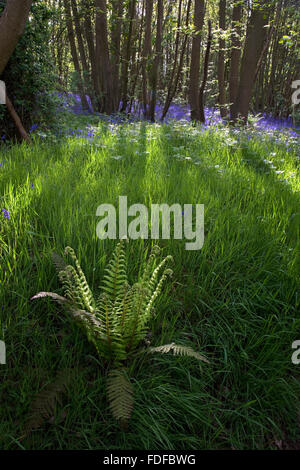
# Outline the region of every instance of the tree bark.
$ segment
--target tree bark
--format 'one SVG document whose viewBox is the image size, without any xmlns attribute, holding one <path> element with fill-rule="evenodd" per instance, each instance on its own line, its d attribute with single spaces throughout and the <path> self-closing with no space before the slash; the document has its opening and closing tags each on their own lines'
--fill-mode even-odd
<svg viewBox="0 0 300 470">
<path fill-rule="evenodd" d="M 238 4 L 234 5 L 232 17 L 232 25 L 233 31 L 231 37 L 231 56 L 230 67 L 229 86 L 229 90 L 230 112 L 231 120 L 235 120 L 237 117 L 237 110 L 236 101 L 238 89 L 239 75 L 239 69 L 241 53 L 241 27 L 240 25 L 242 17 L 242 7 L 241 3 L 236 3 Z"/>
<path fill-rule="evenodd" d="M 100 111 L 110 114 L 118 109 L 118 104 L 116 99 L 113 95 L 113 89 L 111 69 L 108 39 L 107 16 L 106 0 L 95 0 L 96 10 L 96 62 L 98 78 L 100 82 L 102 95 L 101 100 Z"/>
<path fill-rule="evenodd" d="M 194 13 L 194 24 L 195 30 L 192 41 L 191 61 L 190 68 L 189 98 L 189 102 L 191 110 L 191 117 L 192 121 L 200 119 L 199 107 L 199 81 L 200 63 L 200 59 L 201 39 L 203 26 L 204 22 L 205 12 L 205 0 L 195 0 Z"/>
<path fill-rule="evenodd" d="M 80 97 L 83 109 L 87 109 L 89 108 L 82 80 L 81 71 L 76 46 L 73 28 L 72 17 L 71 13 L 70 0 L 64 0 L 64 4 L 66 15 L 66 21 L 68 33 L 68 37 L 70 45 L 71 53 L 74 65 L 75 70 L 78 76 L 78 84 L 77 84 Z"/>
<path fill-rule="evenodd" d="M 151 26 L 153 10 L 153 0 L 146 0 L 145 26 L 145 32 L 143 52 L 143 64 L 142 68 L 143 82 L 143 97 L 144 111 L 145 115 L 147 114 L 148 110 L 147 110 L 149 102 L 148 95 L 148 75 L 149 63 L 151 59 L 152 54 L 151 33 Z"/>
<path fill-rule="evenodd" d="M 246 123 L 248 119 L 249 108 L 251 99 L 257 65 L 262 51 L 266 34 L 266 30 L 265 26 L 268 21 L 268 15 L 269 7 L 264 0 L 258 0 L 252 4 L 252 11 L 247 30 L 246 39 L 243 54 L 241 66 L 239 85 L 237 97 L 237 116 L 240 116 L 244 123 Z"/>
<path fill-rule="evenodd" d="M 218 68 L 217 75 L 218 73 L 219 96 L 218 101 L 220 108 L 220 114 L 222 118 L 225 118 L 227 114 L 225 107 L 226 102 L 225 83 L 225 40 L 221 37 L 226 28 L 226 0 L 220 0 L 219 5 L 219 22 L 220 34 L 219 43 L 218 64 Z"/>
<path fill-rule="evenodd" d="M 0 19 L 0 75 L 2 74 L 18 42 L 24 31 L 27 19 L 28 19 L 30 9 L 33 0 L 7 0 L 6 5 Z"/>
<path fill-rule="evenodd" d="M 155 56 L 150 74 L 150 79 L 151 95 L 149 109 L 149 117 L 151 122 L 155 122 L 155 109 L 157 97 L 157 87 L 159 72 L 159 68 L 161 60 L 162 46 L 162 36 L 163 14 L 163 0 L 157 0 L 157 24 L 156 37 L 155 52 Z"/>
<path fill-rule="evenodd" d="M 120 48 L 121 44 L 121 38 L 122 20 L 124 5 L 124 0 L 113 0 L 112 5 L 113 11 L 113 15 L 111 20 L 112 24 L 111 29 L 111 58 L 112 76 L 114 92 L 113 92 L 119 107 L 120 97 L 120 60 L 121 52 Z"/>
<path fill-rule="evenodd" d="M 78 46 L 80 60 L 81 62 L 83 71 L 88 74 L 89 72 L 84 46 L 82 35 L 82 31 L 80 21 L 77 5 L 76 0 L 71 0 L 71 3 L 74 20 L 75 29 Z"/>
<path fill-rule="evenodd" d="M 176 70 L 178 59 L 178 54 L 180 35 L 181 16 L 182 6 L 182 0 L 179 0 L 178 12 L 177 21 L 177 28 L 175 42 L 175 49 L 172 70 L 170 78 L 169 83 L 166 101 L 164 107 L 161 118 L 162 121 L 167 113 L 167 112 L 170 105 L 170 97 L 172 93 L 173 82 Z"/>
<path fill-rule="evenodd" d="M 199 93 L 199 105 L 200 121 L 205 124 L 204 96 L 204 93 L 208 75 L 208 68 L 209 62 L 210 52 L 212 41 L 212 27 L 211 20 L 209 20 L 208 23 L 208 37 L 206 50 L 204 64 L 203 78 Z"/>
<path fill-rule="evenodd" d="M 128 74 L 129 66 L 132 50 L 133 26 L 135 16 L 136 8 L 136 0 L 130 0 L 128 6 L 129 25 L 127 38 L 125 50 L 125 56 L 123 57 L 122 78 L 122 103 L 121 112 L 125 112 L 128 104 L 128 83 L 129 79 Z"/>
<path fill-rule="evenodd" d="M 176 72 L 177 58 L 177 53 L 175 57 L 173 72 L 171 78 L 166 101 L 161 118 L 162 122 L 167 113 L 178 88 L 178 85 L 182 71 L 184 58 L 187 44 L 188 36 L 186 33 L 185 35 L 181 49 L 180 57 L 176 75 L 174 79 L 175 70 Z M 185 26 L 188 27 L 189 23 L 190 10 L 191 4 L 191 0 L 188 0 Z M 181 25 L 179 24 L 178 28 Z"/>
<path fill-rule="evenodd" d="M 31 143 L 31 140 L 29 136 L 25 130 L 20 119 L 11 102 L 8 96 L 6 94 L 6 106 L 9 113 L 14 122 L 19 133 L 22 139 L 28 142 L 29 143 Z"/>
<path fill-rule="evenodd" d="M 85 15 L 84 18 L 84 33 L 87 45 L 89 59 L 90 63 L 92 84 L 94 92 L 95 110 L 97 107 L 99 102 L 99 98 L 101 91 L 99 85 L 97 74 L 96 61 L 95 38 L 95 33 L 94 28 L 92 24 L 91 17 L 89 10 L 90 6 L 89 5 L 88 0 L 84 0 Z"/>
</svg>

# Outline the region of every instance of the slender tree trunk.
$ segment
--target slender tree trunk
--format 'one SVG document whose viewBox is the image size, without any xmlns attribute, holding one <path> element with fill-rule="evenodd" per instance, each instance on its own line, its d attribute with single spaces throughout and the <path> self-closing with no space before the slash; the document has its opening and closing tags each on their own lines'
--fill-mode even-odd
<svg viewBox="0 0 300 470">
<path fill-rule="evenodd" d="M 277 5 L 275 17 L 271 27 L 269 30 L 267 37 L 257 64 L 255 75 L 255 81 L 256 81 L 259 71 L 265 56 L 269 48 L 270 43 L 274 33 L 275 29 L 277 29 L 280 18 L 281 11 L 283 2 L 283 0 L 280 0 Z"/>
<path fill-rule="evenodd" d="M 88 92 L 93 103 L 93 108 L 95 105 L 95 100 L 91 88 L 91 77 L 84 46 L 82 30 L 79 14 L 77 6 L 76 0 L 72 0 L 71 4 L 72 8 L 73 15 L 76 35 L 79 53 L 80 61 L 82 66 L 83 76 L 83 81 L 84 87 Z"/>
<path fill-rule="evenodd" d="M 117 97 L 113 96 L 113 89 L 111 69 L 108 40 L 107 17 L 106 0 L 95 0 L 96 10 L 96 62 L 98 79 L 100 80 L 102 96 L 102 101 L 100 110 L 108 114 L 110 114 L 118 109 Z"/>
<path fill-rule="evenodd" d="M 121 33 L 122 21 L 124 5 L 124 0 L 113 0 L 112 4 L 113 12 L 111 21 L 112 25 L 111 30 L 111 66 L 112 70 L 113 92 L 119 107 L 121 87 L 120 86 L 120 60 L 121 52 L 120 48 L 121 44 Z"/>
<path fill-rule="evenodd" d="M 11 102 L 8 96 L 6 94 L 6 106 L 9 113 L 14 122 L 17 129 L 19 133 L 21 138 L 29 143 L 31 143 L 30 137 L 29 136 L 25 130 L 20 119 Z"/>
<path fill-rule="evenodd" d="M 77 5 L 76 0 L 71 0 L 71 3 L 74 21 L 76 36 L 78 45 L 79 55 L 82 66 L 83 71 L 88 74 L 89 72 L 84 46 L 82 35 L 82 31 L 80 21 Z"/>
<path fill-rule="evenodd" d="M 195 0 L 194 15 L 194 26 L 195 30 L 192 41 L 191 59 L 190 72 L 189 95 L 189 102 L 191 110 L 191 117 L 192 121 L 200 119 L 199 107 L 199 82 L 200 62 L 200 58 L 201 38 L 204 21 L 205 13 L 205 0 Z"/>
<path fill-rule="evenodd" d="M 175 48 L 173 64 L 171 75 L 170 77 L 168 89 L 166 101 L 164 107 L 161 118 L 162 121 L 166 115 L 170 105 L 170 97 L 172 93 L 173 82 L 176 70 L 178 59 L 178 54 L 180 35 L 181 16 L 182 6 L 182 0 L 179 0 L 178 12 L 177 23 L 177 28 L 175 42 Z"/>
<path fill-rule="evenodd" d="M 76 46 L 73 27 L 70 3 L 70 0 L 64 0 L 64 4 L 66 15 L 66 21 L 71 52 L 75 70 L 77 74 L 78 78 L 78 84 L 77 84 L 82 106 L 85 110 L 89 108 L 82 80 L 81 71 Z"/>
<path fill-rule="evenodd" d="M 142 62 L 141 58 L 142 44 L 142 34 L 144 26 L 145 4 L 145 0 L 143 0 L 142 7 L 141 17 L 140 22 L 140 26 L 137 53 L 139 61 L 135 61 L 135 68 L 133 74 L 134 77 L 132 83 L 132 87 L 130 95 L 131 96 L 129 108 L 128 113 L 129 114 L 131 113 L 132 107 L 134 100 L 136 87 L 141 69 L 142 69 Z"/>
<path fill-rule="evenodd" d="M 229 86 L 229 90 L 230 112 L 231 120 L 235 120 L 237 117 L 237 110 L 236 101 L 238 89 L 239 75 L 239 69 L 241 53 L 241 27 L 240 25 L 242 17 L 242 7 L 241 3 L 236 3 L 238 4 L 234 5 L 232 17 L 232 26 L 233 30 L 231 38 L 231 56 L 230 67 Z"/>
<path fill-rule="evenodd" d="M 204 64 L 203 78 L 199 93 L 199 103 L 200 121 L 205 124 L 204 96 L 204 93 L 208 75 L 208 69 L 210 53 L 211 46 L 212 40 L 212 27 L 211 20 L 209 20 L 208 23 L 208 37 L 206 50 Z"/>
<path fill-rule="evenodd" d="M 86 11 L 84 21 L 84 33 L 87 45 L 91 71 L 91 79 L 93 88 L 95 105 L 93 106 L 97 107 L 100 99 L 100 95 L 101 91 L 99 85 L 97 74 L 96 62 L 95 39 L 94 28 L 93 28 L 90 16 Z"/>
<path fill-rule="evenodd" d="M 219 5 L 219 21 L 220 35 L 219 42 L 218 65 L 218 74 L 219 96 L 218 101 L 220 108 L 220 114 L 222 118 L 225 118 L 227 114 L 225 107 L 226 102 L 225 83 L 225 41 L 222 35 L 226 28 L 226 0 L 220 0 Z"/>
<path fill-rule="evenodd" d="M 162 50 L 162 36 L 163 14 L 163 0 L 157 0 L 157 28 L 156 33 L 155 56 L 150 74 L 150 79 L 151 95 L 149 109 L 149 117 L 151 122 L 155 122 L 155 109 L 157 97 L 157 88 L 159 72 Z"/>
<path fill-rule="evenodd" d="M 161 118 L 162 121 L 167 113 L 177 90 L 180 78 L 182 71 L 185 53 L 187 44 L 188 36 L 186 33 L 185 35 L 181 49 L 179 64 L 177 70 L 176 76 L 174 77 L 175 69 L 176 71 L 177 55 L 174 63 L 175 67 L 173 68 L 174 72 L 171 77 L 167 98 L 163 111 Z M 190 10 L 191 4 L 191 0 L 188 0 L 186 18 L 186 22 L 185 26 L 188 27 L 189 23 Z"/>
<path fill-rule="evenodd" d="M 153 10 L 153 0 L 146 0 L 145 26 L 145 32 L 143 54 L 143 65 L 142 69 L 143 81 L 143 97 L 144 111 L 145 115 L 147 114 L 148 110 L 147 110 L 149 102 L 148 93 L 148 72 L 152 55 L 151 26 Z"/>
<path fill-rule="evenodd" d="M 241 66 L 239 85 L 237 97 L 237 115 L 241 117 L 246 124 L 248 117 L 249 109 L 255 77 L 256 69 L 263 47 L 266 34 L 266 30 L 265 26 L 268 21 L 268 8 L 263 0 L 258 0 L 252 4 L 252 11 L 248 26 Z"/>
<path fill-rule="evenodd" d="M 128 77 L 129 64 L 131 56 L 133 44 L 132 45 L 133 31 L 133 25 L 135 16 L 136 8 L 136 0 L 130 0 L 128 7 L 129 25 L 127 38 L 125 52 L 125 57 L 123 58 L 122 89 L 122 103 L 121 112 L 125 112 L 128 104 L 128 87 L 129 75 Z"/>
</svg>

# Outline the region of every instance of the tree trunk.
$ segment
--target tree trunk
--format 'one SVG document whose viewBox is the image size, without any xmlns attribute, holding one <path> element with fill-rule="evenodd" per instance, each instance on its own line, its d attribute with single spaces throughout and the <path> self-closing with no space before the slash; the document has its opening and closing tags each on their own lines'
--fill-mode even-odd
<svg viewBox="0 0 300 470">
<path fill-rule="evenodd" d="M 90 73 L 86 55 L 84 45 L 81 25 L 76 0 L 71 0 L 71 3 L 74 21 L 76 35 L 79 53 L 80 61 L 82 66 L 83 76 L 83 85 L 85 90 L 87 90 L 93 103 L 93 108 L 95 105 L 95 100 L 92 93 L 91 86 Z"/>
<path fill-rule="evenodd" d="M 203 78 L 199 93 L 199 105 L 200 121 L 205 124 L 204 96 L 204 93 L 208 75 L 208 69 L 210 53 L 211 46 L 212 40 L 212 27 L 211 20 L 209 20 L 208 23 L 208 37 L 206 50 L 204 63 L 204 67 Z"/>
<path fill-rule="evenodd" d="M 161 118 L 162 121 L 167 113 L 178 88 L 178 85 L 182 71 L 184 58 L 185 53 L 187 44 L 188 36 L 186 33 L 185 35 L 181 49 L 180 58 L 178 67 L 176 75 L 174 80 L 174 74 L 176 69 L 177 57 L 175 62 L 174 60 L 174 72 L 171 77 L 167 98 L 163 111 Z M 190 10 L 191 4 L 191 0 L 188 0 L 185 26 L 188 27 L 189 23 Z"/>
<path fill-rule="evenodd" d="M 226 102 L 225 83 L 225 40 L 221 37 L 226 28 L 226 0 L 220 0 L 219 5 L 219 21 L 220 35 L 219 42 L 218 65 L 218 74 L 219 96 L 218 101 L 220 108 L 220 114 L 222 118 L 225 118 L 227 114 L 225 107 Z"/>
<path fill-rule="evenodd" d="M 28 142 L 28 143 L 32 143 L 29 136 L 25 130 L 20 119 L 11 102 L 8 96 L 6 94 L 6 106 L 9 113 L 14 122 L 19 133 L 22 139 Z"/>
<path fill-rule="evenodd" d="M 266 30 L 265 26 L 268 21 L 268 8 L 263 0 L 258 0 L 252 4 L 252 11 L 248 26 L 241 66 L 240 77 L 237 99 L 237 116 L 241 116 L 242 120 L 246 123 L 248 118 L 249 109 L 255 77 L 256 69 L 263 47 L 266 34 Z"/>
<path fill-rule="evenodd" d="M 84 46 L 82 37 L 82 33 L 80 21 L 76 0 L 71 0 L 71 3 L 74 20 L 76 36 L 78 45 L 79 54 L 82 66 L 83 71 L 88 74 L 89 72 Z"/>
<path fill-rule="evenodd" d="M 110 114 L 118 109 L 117 97 L 113 97 L 113 89 L 111 69 L 108 40 L 107 13 L 106 0 L 95 0 L 96 10 L 96 62 L 98 79 L 99 79 L 102 93 L 100 111 Z"/>
<path fill-rule="evenodd" d="M 100 95 L 101 91 L 99 85 L 97 74 L 96 62 L 95 39 L 94 29 L 92 23 L 88 9 L 89 5 L 87 0 L 85 0 L 84 5 L 85 10 L 84 23 L 84 33 L 87 45 L 91 71 L 91 75 L 92 83 L 94 94 L 95 108 L 97 108 L 100 99 Z"/>
<path fill-rule="evenodd" d="M 229 86 L 229 90 L 230 112 L 231 120 L 235 120 L 237 117 L 237 110 L 236 101 L 238 89 L 239 73 L 239 69 L 241 53 L 241 27 L 240 25 L 242 17 L 242 5 L 238 3 L 234 5 L 232 17 L 232 25 L 233 31 L 231 37 L 231 56 L 230 67 Z"/>
<path fill-rule="evenodd" d="M 144 26 L 145 4 L 145 0 L 143 0 L 142 7 L 140 22 L 138 39 L 138 43 L 137 52 L 138 60 L 134 60 L 134 68 L 132 71 L 133 76 L 131 92 L 130 93 L 130 102 L 128 112 L 128 114 L 130 114 L 132 109 L 133 101 L 134 103 L 135 93 L 136 87 L 140 73 L 142 65 L 141 57 L 142 45 L 142 34 Z"/>
<path fill-rule="evenodd" d="M 6 5 L 0 19 L 0 75 L 2 74 L 18 42 L 24 31 L 26 22 L 28 18 L 31 5 L 33 0 L 7 0 Z"/>
<path fill-rule="evenodd" d="M 278 23 L 279 23 L 283 0 L 280 0 L 278 4 L 276 10 L 275 18 L 274 19 L 271 27 L 269 30 L 267 37 L 257 64 L 255 76 L 255 81 L 256 81 L 259 71 L 265 56 L 269 48 L 270 43 L 273 36 L 274 32 L 278 27 Z"/>
<path fill-rule="evenodd" d="M 126 44 L 125 51 L 125 55 L 123 59 L 122 76 L 122 103 L 121 112 L 125 112 L 128 104 L 128 83 L 129 79 L 128 74 L 130 58 L 131 58 L 132 48 L 133 26 L 135 16 L 136 8 L 136 0 L 130 0 L 128 7 L 129 25 Z"/>
<path fill-rule="evenodd" d="M 159 72 L 159 68 L 161 60 L 162 48 L 162 36 L 163 14 L 163 0 L 157 0 L 157 24 L 156 37 L 155 52 L 155 56 L 150 74 L 150 79 L 151 95 L 149 109 L 149 117 L 151 122 L 155 122 L 155 109 L 157 97 L 157 87 Z"/>
<path fill-rule="evenodd" d="M 151 59 L 152 53 L 151 28 L 152 17 L 153 11 L 153 0 L 146 0 L 145 26 L 145 32 L 143 54 L 143 65 L 142 69 L 143 81 L 143 96 L 144 112 L 146 116 L 148 112 L 147 108 L 149 103 L 148 94 L 148 75 L 149 63 Z"/>
<path fill-rule="evenodd" d="M 78 76 L 78 90 L 80 97 L 83 109 L 87 109 L 89 108 L 82 80 L 81 71 L 77 52 L 74 34 L 72 20 L 71 9 L 70 4 L 70 0 L 64 0 L 64 4 L 66 15 L 66 21 L 71 52 L 75 70 Z"/>
<path fill-rule="evenodd" d="M 120 97 L 120 59 L 121 54 L 120 50 L 121 40 L 121 34 L 122 20 L 124 5 L 124 0 L 113 0 L 112 5 L 113 11 L 113 15 L 111 21 L 112 24 L 111 29 L 111 59 L 112 77 L 114 92 L 113 92 L 119 107 Z"/>
<path fill-rule="evenodd" d="M 181 16 L 182 6 L 182 0 L 179 0 L 178 12 L 177 23 L 177 28 L 175 42 L 175 48 L 173 64 L 172 70 L 169 83 L 166 101 L 164 107 L 161 118 L 161 120 L 163 120 L 169 108 L 171 100 L 170 98 L 172 93 L 173 82 L 176 70 L 178 58 L 178 54 L 180 35 Z"/>
<path fill-rule="evenodd" d="M 199 82 L 200 62 L 200 58 L 201 38 L 204 21 L 205 13 L 205 0 L 195 0 L 194 13 L 194 26 L 195 30 L 192 41 L 191 61 L 190 68 L 189 98 L 189 102 L 191 110 L 191 117 L 192 121 L 200 119 L 199 107 Z"/>
</svg>

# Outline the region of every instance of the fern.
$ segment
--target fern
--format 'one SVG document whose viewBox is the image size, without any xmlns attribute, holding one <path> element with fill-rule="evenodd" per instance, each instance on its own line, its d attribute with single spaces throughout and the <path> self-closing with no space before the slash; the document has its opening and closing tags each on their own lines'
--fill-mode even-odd
<svg viewBox="0 0 300 470">
<path fill-rule="evenodd" d="M 105 270 L 105 274 L 103 278 L 103 282 L 102 291 L 106 294 L 110 301 L 114 303 L 123 292 L 124 286 L 127 282 L 126 265 L 126 261 L 123 243 L 119 243 L 116 248 L 112 256 L 112 259 Z"/>
<path fill-rule="evenodd" d="M 156 347 L 149 347 L 148 350 L 149 353 L 153 353 L 157 352 L 162 353 L 168 353 L 172 351 L 174 355 L 179 355 L 192 357 L 204 362 L 209 363 L 209 361 L 203 356 L 197 352 L 192 349 L 191 347 L 180 345 L 174 344 L 176 343 L 173 343 L 169 344 Z"/>
<path fill-rule="evenodd" d="M 34 430 L 40 428 L 44 421 L 49 419 L 53 416 L 55 409 L 57 403 L 62 404 L 62 395 L 66 392 L 68 384 L 74 375 L 74 371 L 71 369 L 65 369 L 57 373 L 55 381 L 51 383 L 40 392 L 36 396 L 31 406 L 30 412 L 24 428 L 25 437 L 29 435 Z"/>
<path fill-rule="evenodd" d="M 111 410 L 114 417 L 121 422 L 122 425 L 126 425 L 130 418 L 133 407 L 133 390 L 130 382 L 126 374 L 125 369 L 113 369 L 108 373 L 107 384 L 107 392 Z"/>
<path fill-rule="evenodd" d="M 57 254 L 53 254 L 53 261 L 56 267 L 63 288 L 64 296 L 49 292 L 40 292 L 31 299 L 36 299 L 48 296 L 58 302 L 84 330 L 89 341 L 93 343 L 99 355 L 111 365 L 111 371 L 108 375 L 107 387 L 109 403 L 114 417 L 124 425 L 129 419 L 132 408 L 132 393 L 130 383 L 125 373 L 125 364 L 139 352 L 139 348 L 147 336 L 149 324 L 154 314 L 154 307 L 168 277 L 172 276 L 172 270 L 166 266 L 173 260 L 171 256 L 165 257 L 160 263 L 156 261 L 160 251 L 158 247 L 153 248 L 148 259 L 143 265 L 137 282 L 133 286 L 129 284 L 127 276 L 126 256 L 122 240 L 114 250 L 111 260 L 105 270 L 100 293 L 95 299 L 73 249 L 68 246 L 65 250 L 65 254 L 70 256 L 75 266 L 66 264 Z M 190 347 L 171 344 L 148 349 L 150 353 L 158 352 L 163 353 L 172 351 L 174 355 L 185 355 L 205 362 L 209 361 Z"/>
</svg>

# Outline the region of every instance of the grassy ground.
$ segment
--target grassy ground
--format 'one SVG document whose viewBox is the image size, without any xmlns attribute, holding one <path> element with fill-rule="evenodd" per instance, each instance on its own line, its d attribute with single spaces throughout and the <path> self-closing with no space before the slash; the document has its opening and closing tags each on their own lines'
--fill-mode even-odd
<svg viewBox="0 0 300 470">
<path fill-rule="evenodd" d="M 9 219 L 0 214 L 1 289 L 0 294 L 0 338 L 7 343 L 7 365 L 0 365 L 0 448 L 7 449 L 250 449 L 275 448 L 275 441 L 280 439 L 299 440 L 299 423 L 300 367 L 291 363 L 291 342 L 300 339 L 299 299 L 296 292 L 299 282 L 299 178 L 297 145 L 254 132 L 231 133 L 227 128 L 205 131 L 179 123 L 172 125 L 133 124 L 113 127 L 103 123 L 92 140 L 86 137 L 36 139 L 31 147 L 25 145 L 4 147 L 0 151 L 0 207 L 9 210 Z M 205 204 L 205 243 L 201 251 L 185 252 L 184 241 L 159 240 L 164 255 L 172 254 L 174 258 L 174 276 L 159 299 L 156 319 L 153 323 L 153 346 L 173 341 L 192 346 L 207 356 L 212 363 L 200 365 L 192 359 L 154 356 L 147 363 L 137 362 L 132 380 L 135 391 L 135 406 L 128 432 L 120 430 L 107 407 L 104 378 L 107 365 L 99 361 L 92 346 L 58 306 L 48 299 L 30 303 L 30 297 L 41 290 L 61 291 L 51 261 L 51 250 L 62 253 L 65 246 L 70 245 L 76 250 L 89 282 L 94 289 L 99 286 L 105 265 L 116 242 L 98 240 L 96 236 L 96 207 L 102 203 L 113 203 L 117 208 L 119 195 L 128 195 L 128 203 L 178 203 Z M 54 382 L 58 373 L 65 369 L 74 369 L 75 373 L 53 415 L 28 436 L 24 436 L 24 428 L 35 396 Z M 151 242 L 130 241 L 128 248 L 129 271 L 132 280 L 136 275 L 145 249 Z"/>
</svg>

